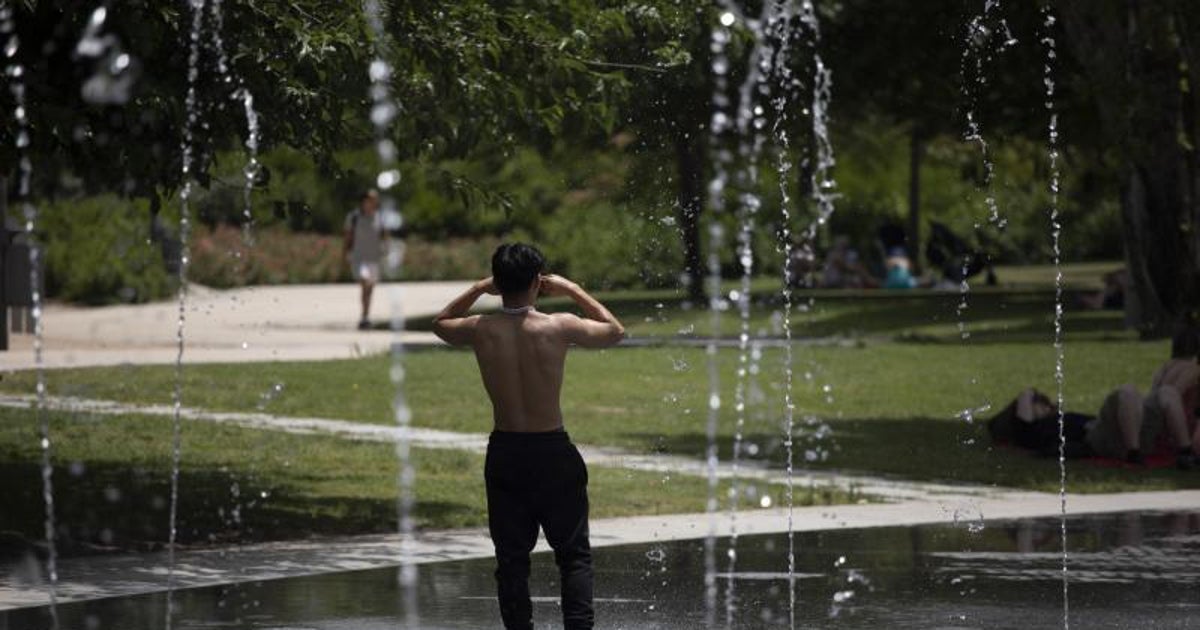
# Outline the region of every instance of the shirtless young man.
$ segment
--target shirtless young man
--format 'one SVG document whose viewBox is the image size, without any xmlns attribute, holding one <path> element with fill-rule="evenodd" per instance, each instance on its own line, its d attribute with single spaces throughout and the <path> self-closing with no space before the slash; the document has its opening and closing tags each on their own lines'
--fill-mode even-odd
<svg viewBox="0 0 1200 630">
<path fill-rule="evenodd" d="M 501 245 L 492 257 L 492 277 L 477 282 L 434 318 L 434 332 L 448 344 L 473 347 L 484 385 L 493 406 L 494 430 L 489 441 L 485 470 L 490 532 L 496 551 L 498 597 L 503 624 L 508 630 L 532 628 L 532 609 L 528 585 L 531 553 L 541 526 L 553 551 L 560 572 L 563 621 L 566 630 L 592 629 L 594 621 L 592 602 L 593 574 L 588 529 L 587 471 L 583 461 L 564 429 L 559 397 L 568 347 L 602 348 L 617 344 L 624 336 L 624 326 L 601 304 L 575 283 L 557 275 L 542 275 L 545 259 L 535 247 L 519 243 Z M 538 295 L 572 297 L 585 316 L 564 313 L 544 314 L 533 308 Z M 502 312 L 490 315 L 467 315 L 470 308 L 483 294 L 499 294 L 504 302 Z"/>
</svg>

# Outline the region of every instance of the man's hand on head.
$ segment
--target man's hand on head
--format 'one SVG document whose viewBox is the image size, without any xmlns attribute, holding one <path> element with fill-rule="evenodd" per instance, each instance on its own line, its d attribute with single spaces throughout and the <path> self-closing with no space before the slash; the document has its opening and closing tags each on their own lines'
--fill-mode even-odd
<svg viewBox="0 0 1200 630">
<path fill-rule="evenodd" d="M 490 276 L 480 280 L 475 285 L 478 290 L 489 295 L 499 295 L 499 291 L 495 286 L 493 278 Z"/>
<path fill-rule="evenodd" d="M 545 296 L 549 297 L 570 295 L 575 290 L 576 284 L 566 278 L 556 274 L 546 274 L 541 277 L 540 293 Z"/>
</svg>

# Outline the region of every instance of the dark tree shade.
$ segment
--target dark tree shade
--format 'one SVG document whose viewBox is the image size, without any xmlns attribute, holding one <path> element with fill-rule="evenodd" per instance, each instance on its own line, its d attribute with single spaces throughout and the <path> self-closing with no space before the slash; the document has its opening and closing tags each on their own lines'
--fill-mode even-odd
<svg viewBox="0 0 1200 630">
<path fill-rule="evenodd" d="M 1200 160 L 1197 155 L 1200 113 L 1200 4 L 1187 0 L 1059 0 L 1069 43 L 1080 61 L 1102 118 L 1104 137 L 1119 151 L 1124 239 L 1132 286 L 1129 315 L 1146 336 L 1163 336 L 1182 323 L 1200 319 Z"/>
</svg>

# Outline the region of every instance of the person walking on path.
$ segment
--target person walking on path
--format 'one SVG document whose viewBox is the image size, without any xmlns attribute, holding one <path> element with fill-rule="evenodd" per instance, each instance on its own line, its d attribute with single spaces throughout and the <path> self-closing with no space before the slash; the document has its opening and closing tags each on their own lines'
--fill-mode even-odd
<svg viewBox="0 0 1200 630">
<path fill-rule="evenodd" d="M 347 214 L 344 225 L 344 253 L 351 267 L 351 274 L 361 288 L 361 313 L 358 325 L 359 330 L 370 329 L 369 313 L 373 290 L 381 277 L 381 263 L 386 235 L 378 210 L 379 206 L 379 193 L 371 188 L 362 194 L 359 207 Z"/>
<path fill-rule="evenodd" d="M 497 560 L 496 578 L 501 619 L 508 630 L 532 629 L 532 608 L 529 589 L 530 557 L 540 527 L 553 551 L 560 574 L 562 616 L 565 630 L 590 630 L 594 626 L 592 558 L 589 539 L 586 465 L 564 429 L 560 400 L 566 354 L 570 346 L 601 348 L 618 344 L 624 336 L 624 327 L 613 314 L 578 285 L 558 275 L 543 275 L 545 260 L 533 246 L 517 243 L 500 245 L 492 257 L 492 277 L 478 281 L 434 318 L 434 333 L 449 344 L 473 347 L 485 388 L 493 406 L 494 430 L 490 436 L 485 465 L 489 528 Z M 583 318 L 570 313 L 545 314 L 534 308 L 538 295 L 570 297 L 583 312 Z M 484 294 L 500 294 L 504 306 L 498 314 L 468 315 L 469 308 Z"/>
</svg>

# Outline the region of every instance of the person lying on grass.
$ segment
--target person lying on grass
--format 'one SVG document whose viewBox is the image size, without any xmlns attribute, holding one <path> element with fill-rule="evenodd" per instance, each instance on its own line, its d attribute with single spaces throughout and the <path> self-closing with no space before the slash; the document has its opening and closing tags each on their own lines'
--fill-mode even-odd
<svg viewBox="0 0 1200 630">
<path fill-rule="evenodd" d="M 560 574 L 562 616 L 566 630 L 581 630 L 593 628 L 593 572 L 588 529 L 587 467 L 564 430 L 560 400 L 565 358 L 570 345 L 599 349 L 617 344 L 624 336 L 624 328 L 614 315 L 578 285 L 558 275 L 542 275 L 545 264 L 542 254 L 533 246 L 517 243 L 498 246 L 492 258 L 493 277 L 478 281 L 434 318 L 434 332 L 448 344 L 473 347 L 485 388 L 492 403 L 494 428 L 489 440 L 485 468 L 489 528 L 497 560 L 496 576 L 501 617 L 506 629 L 532 629 L 532 609 L 529 589 L 530 555 L 541 527 L 554 553 Z M 571 297 L 582 311 L 584 318 L 568 313 L 543 314 L 534 308 L 538 295 Z M 504 304 L 500 313 L 468 316 L 468 310 L 483 294 L 499 294 Z"/>
<path fill-rule="evenodd" d="M 1032 388 L 1027 388 L 999 413 L 988 421 L 987 428 L 994 443 L 1007 444 L 1032 451 L 1041 456 L 1059 456 L 1060 443 L 1058 406 L 1046 395 Z M 1087 441 L 1088 428 L 1096 422 L 1096 417 L 1085 414 L 1065 412 L 1063 416 L 1063 437 L 1065 441 L 1063 453 L 1067 458 L 1087 457 L 1094 454 Z"/>
<path fill-rule="evenodd" d="M 1200 403 L 1200 337 L 1195 328 L 1188 328 L 1175 335 L 1172 341 L 1171 357 L 1153 376 L 1151 387 L 1143 397 L 1133 384 L 1124 384 L 1112 391 L 1105 399 L 1097 416 L 1068 412 L 1062 414 L 1063 453 L 1068 457 L 1096 456 L 1117 459 L 1140 465 L 1145 463 L 1144 449 L 1159 450 L 1160 440 L 1167 439 L 1176 450 L 1176 466 L 1189 471 L 1200 466 L 1200 428 L 1195 411 Z M 1007 443 L 1045 455 L 1058 455 L 1060 443 L 1059 408 L 1047 396 L 1033 389 L 1026 389 L 1008 406 L 988 422 L 988 430 L 994 442 Z"/>
</svg>

